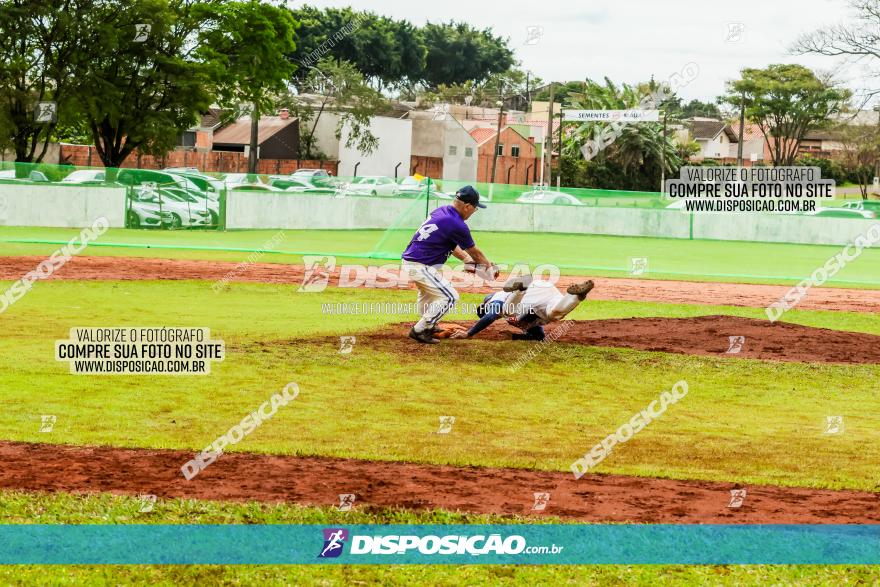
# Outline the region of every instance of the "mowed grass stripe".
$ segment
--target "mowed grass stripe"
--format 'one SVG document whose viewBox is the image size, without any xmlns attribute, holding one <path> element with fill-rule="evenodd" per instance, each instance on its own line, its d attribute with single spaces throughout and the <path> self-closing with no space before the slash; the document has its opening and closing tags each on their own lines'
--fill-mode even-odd
<svg viewBox="0 0 880 587">
<path fill-rule="evenodd" d="M 0 344 L 0 437 L 11 440 L 139 447 L 202 449 L 291 380 L 301 385 L 301 397 L 231 450 L 287 454 L 309 454 L 387 460 L 567 470 L 570 464 L 681 378 L 689 382 L 690 394 L 599 465 L 598 472 L 877 491 L 876 464 L 880 458 L 880 396 L 875 385 L 880 367 L 780 363 L 586 347 L 559 342 L 548 347 L 516 374 L 508 369 L 527 348 L 519 343 L 474 340 L 427 349 L 399 341 L 359 338 L 351 355 L 339 355 L 337 334 L 358 334 L 402 318 L 398 316 L 322 315 L 321 304 L 330 301 L 411 300 L 412 292 L 329 290 L 321 295 L 295 294 L 294 287 L 234 283 L 227 292 L 215 293 L 201 282 L 44 282 L 0 317 L 4 333 Z M 70 326 L 207 326 L 228 345 L 229 356 L 206 377 L 70 376 L 66 364 L 54 361 L 54 340 L 67 337 Z M 620 317 L 625 315 L 700 312 L 700 308 L 606 302 L 583 304 L 575 317 Z M 825 418 L 834 415 L 845 416 L 846 434 L 823 435 Z M 797 312 L 800 321 L 829 326 L 836 313 Z M 453 434 L 436 434 L 441 415 L 456 416 Z M 59 418 L 52 433 L 39 433 L 40 414 Z M 877 323 L 863 314 L 843 317 L 872 331 Z"/>
</svg>

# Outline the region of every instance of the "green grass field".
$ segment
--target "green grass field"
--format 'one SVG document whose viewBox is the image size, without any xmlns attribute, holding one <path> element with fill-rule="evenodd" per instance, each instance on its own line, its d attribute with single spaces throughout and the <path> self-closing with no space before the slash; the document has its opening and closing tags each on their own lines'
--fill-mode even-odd
<svg viewBox="0 0 880 587">
<path fill-rule="evenodd" d="M 159 566 L 155 565 L 103 566 L 58 566 L 48 570 L 40 565 L 0 566 L 0 580 L 3 584 L 52 586 L 73 585 L 226 585 L 449 585 L 519 585 L 523 586 L 588 585 L 807 585 L 827 586 L 875 584 L 880 578 L 880 569 L 867 566 L 749 566 L 616 565 L 578 566 L 422 566 L 336 565 L 292 566 Z M 544 523 L 561 522 L 550 517 L 537 520 L 449 513 L 440 511 L 420 513 L 386 510 L 365 514 L 357 511 L 341 512 L 331 508 L 302 507 L 293 505 L 233 504 L 188 500 L 158 500 L 152 512 L 139 513 L 141 503 L 137 498 L 97 494 L 88 496 L 52 495 L 0 491 L 0 506 L 4 523 L 79 524 L 212 524 L 317 524 L 327 526 L 362 523 L 426 524 Z"/>
<path fill-rule="evenodd" d="M 367 459 L 514 467 L 560 471 L 680 378 L 689 381 L 690 394 L 601 464 L 597 472 L 659 477 L 878 491 L 877 464 L 880 460 L 880 399 L 876 385 L 880 367 L 783 363 L 586 347 L 557 341 L 515 374 L 507 369 L 524 353 L 522 344 L 475 339 L 428 349 L 430 362 L 402 341 L 367 339 L 363 335 L 412 316 L 324 314 L 321 305 L 338 302 L 412 302 L 410 291 L 330 289 L 320 294 L 296 293 L 296 286 L 233 282 L 219 292 L 199 281 L 44 281 L 0 315 L 0 433 L 3 440 L 199 450 L 286 383 L 296 381 L 302 390 L 293 409 L 283 410 L 231 450 L 279 454 L 341 456 Z M 649 566 L 549 567 L 233 567 L 81 567 L 0 567 L 0 582 L 24 584 L 317 584 L 546 585 L 569 584 L 857 585 L 880 582 L 880 571 L 871 567 L 757 566 L 717 567 Z M 229 504 L 176 500 L 160 501 L 152 514 L 137 514 L 134 497 L 26 494 L 0 491 L 0 520 L 4 523 L 468 523 L 524 521 L 439 512 L 349 512 L 285 505 Z M 582 256 L 624 269 L 630 256 L 669 257 L 680 268 L 714 266 L 732 274 L 742 271 L 805 275 L 839 248 L 575 236 L 531 237 L 492 233 L 477 235 L 484 248 L 562 264 Z M 228 355 L 207 377 L 72 376 L 54 357 L 54 340 L 67 338 L 71 326 L 203 326 L 226 342 Z M 112 230 L 101 243 L 160 244 L 171 248 L 89 247 L 87 254 L 241 261 L 250 253 L 207 248 L 259 249 L 275 231 L 215 233 Z M 679 317 L 719 314 L 763 318 L 761 308 L 589 301 L 570 318 Z M 289 231 L 278 247 L 292 254 L 267 254 L 262 261 L 294 263 L 302 253 L 333 247 L 351 255 L 376 245 L 380 231 L 337 232 Z M 793 310 L 784 319 L 802 325 L 880 334 L 880 315 Z M 0 255 L 49 255 L 58 245 L 9 243 L 21 239 L 67 240 L 75 230 L 1 228 Z M 869 250 L 844 273 L 853 282 L 877 280 L 880 254 Z M 830 437 L 821 433 L 827 415 L 844 415 L 847 434 Z M 455 434 L 435 434 L 438 415 L 456 415 Z M 340 335 L 359 335 L 351 355 L 338 354 Z M 38 432 L 43 413 L 59 418 L 51 433 Z M 476 302 L 481 296 L 464 294 L 463 301 Z"/>
<path fill-rule="evenodd" d="M 350 356 L 338 355 L 338 335 L 355 335 L 407 316 L 323 315 L 320 304 L 341 301 L 411 301 L 412 293 L 371 290 L 329 290 L 320 295 L 295 293 L 293 285 L 235 284 L 221 294 L 198 282 L 45 282 L 3 314 L 4 332 L 0 347 L 3 396 L 0 400 L 0 437 L 14 440 L 199 449 L 285 383 L 296 380 L 302 391 L 295 410 L 286 410 L 234 448 L 242 451 L 343 456 L 376 459 L 566 470 L 572 461 L 680 378 L 688 380 L 691 391 L 686 400 L 600 466 L 599 472 L 871 490 L 876 487 L 876 463 L 880 458 L 880 401 L 873 383 L 880 373 L 877 366 L 843 366 L 737 360 L 554 344 L 514 375 L 508 369 L 523 353 L 522 344 L 476 340 L 431 349 L 431 360 L 406 352 L 409 346 L 388 341 L 358 344 Z M 176 326 L 211 327 L 212 336 L 226 341 L 229 357 L 213 367 L 211 377 L 69 376 L 66 363 L 54 361 L 53 340 L 66 338 L 70 327 L 155 325 L 173 322 Z M 582 305 L 572 317 L 679 316 L 710 310 L 675 305 L 598 302 Z M 880 333 L 877 317 L 803 311 L 791 317 L 804 324 L 827 327 L 860 322 L 864 331 Z M 849 433 L 830 441 L 820 433 L 826 415 L 845 415 Z M 439 414 L 457 416 L 456 435 L 438 438 L 434 432 Z M 39 414 L 56 414 L 59 419 L 52 434 L 39 433 Z M 758 314 L 751 310 L 712 307 L 710 313 Z M 430 381 L 458 381 L 455 385 L 424 385 Z M 834 455 L 847 454 L 846 468 Z M 334 419 L 321 417 L 333 405 Z M 464 348 L 469 361 L 456 360 Z"/>
<path fill-rule="evenodd" d="M 794 284 L 809 275 L 843 248 L 835 246 L 805 245 L 559 234 L 496 233 L 483 232 L 476 235 L 477 243 L 495 263 L 528 263 L 533 267 L 544 263 L 558 265 L 564 273 L 628 278 L 632 257 L 648 257 L 649 270 L 645 278 L 729 282 Z M 382 264 L 401 252 L 413 231 L 351 230 L 307 230 L 285 231 L 273 241 L 279 231 L 171 231 L 111 229 L 83 253 L 95 255 L 197 259 L 240 262 L 253 252 L 271 247 L 258 261 L 273 263 L 302 263 L 303 254 L 329 254 L 339 256 L 339 262 Z M 76 229 L 0 227 L 0 255 L 49 255 L 80 232 Z M 826 286 L 880 288 L 880 249 L 868 249 L 855 261 L 845 267 Z M 371 259 L 367 257 L 377 248 L 383 253 Z"/>
</svg>

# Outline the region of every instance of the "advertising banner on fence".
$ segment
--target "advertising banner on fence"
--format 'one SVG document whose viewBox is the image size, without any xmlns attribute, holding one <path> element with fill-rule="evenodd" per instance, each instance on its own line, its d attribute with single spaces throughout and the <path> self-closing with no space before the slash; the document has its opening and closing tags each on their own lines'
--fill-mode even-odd
<svg viewBox="0 0 880 587">
<path fill-rule="evenodd" d="M 631 110 L 563 110 L 564 121 L 595 122 L 658 122 L 660 119 L 660 111 L 648 109 L 635 109 Z"/>
</svg>

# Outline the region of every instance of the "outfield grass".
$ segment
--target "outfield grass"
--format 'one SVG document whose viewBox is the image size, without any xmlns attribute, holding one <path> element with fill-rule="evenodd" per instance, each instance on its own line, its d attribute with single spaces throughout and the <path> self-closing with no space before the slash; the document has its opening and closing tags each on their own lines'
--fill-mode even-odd
<svg viewBox="0 0 880 587">
<path fill-rule="evenodd" d="M 620 277 L 629 276 L 632 257 L 646 257 L 650 266 L 646 278 L 759 283 L 793 284 L 809 275 L 843 248 L 838 246 L 781 244 L 588 235 L 478 232 L 475 236 L 479 245 L 494 262 L 511 264 L 524 262 L 534 266 L 546 263 L 559 265 L 564 273 Z M 386 235 L 382 230 L 317 230 L 283 231 L 283 237 L 272 241 L 279 231 L 162 231 L 111 229 L 85 251 L 86 255 L 151 257 L 230 261 L 241 262 L 253 251 L 273 247 L 258 260 L 273 263 L 302 263 L 302 254 L 336 254 L 340 262 L 385 263 L 389 259 L 364 259 Z M 79 234 L 78 229 L 0 227 L 0 255 L 50 255 L 58 246 Z M 880 288 L 880 250 L 868 249 L 825 286 Z M 392 232 L 389 241 L 378 247 L 391 255 L 399 255 L 409 237 L 409 231 Z M 47 244 L 20 241 L 52 241 Z"/>
<path fill-rule="evenodd" d="M 296 294 L 292 285 L 232 284 L 226 292 L 214 293 L 207 282 L 42 282 L 0 317 L 0 438 L 25 441 L 200 449 L 289 382 L 295 380 L 303 391 L 297 401 L 236 446 L 234 450 L 289 454 L 310 454 L 386 460 L 521 467 L 560 471 L 680 379 L 689 381 L 690 395 L 600 465 L 599 472 L 819 487 L 877 490 L 876 464 L 880 459 L 880 397 L 875 386 L 880 367 L 781 363 L 587 347 L 562 343 L 551 345 L 517 373 L 508 370 L 527 348 L 520 343 L 471 340 L 428 349 L 392 341 L 358 342 L 352 355 L 339 355 L 337 335 L 357 334 L 405 316 L 322 315 L 321 303 L 412 301 L 412 292 L 331 289 L 321 294 Z M 71 326 L 206 326 L 227 344 L 227 361 L 213 366 L 211 377 L 70 376 L 66 364 L 54 361 L 54 340 L 66 337 Z M 580 306 L 573 318 L 717 314 L 760 315 L 759 310 L 718 307 L 704 308 L 650 303 L 592 302 Z M 880 332 L 876 315 L 795 311 L 785 317 L 804 324 Z M 828 415 L 844 415 L 846 434 L 826 437 L 821 430 Z M 456 415 L 454 434 L 436 435 L 440 415 Z M 53 432 L 38 432 L 41 414 L 58 416 Z"/>
<path fill-rule="evenodd" d="M 870 584 L 880 580 L 880 569 L 867 566 L 694 566 L 674 565 L 516 566 L 373 565 L 179 566 L 139 565 L 111 566 L 63 565 L 53 566 L 18 565 L 0 567 L 0 583 L 29 585 L 192 585 L 196 584 L 275 585 L 499 585 L 694 585 L 710 583 L 714 585 L 839 585 Z M 105 494 L 83 495 L 27 493 L 2 491 L 0 495 L 0 522 L 18 524 L 315 524 L 323 526 L 371 523 L 416 524 L 559 523 L 564 521 L 547 517 L 531 519 L 461 514 L 441 511 L 413 512 L 391 510 L 339 512 L 331 508 L 304 507 L 284 504 L 228 503 L 187 500 L 158 500 L 152 512 L 140 513 L 141 501 L 136 498 Z"/>
</svg>

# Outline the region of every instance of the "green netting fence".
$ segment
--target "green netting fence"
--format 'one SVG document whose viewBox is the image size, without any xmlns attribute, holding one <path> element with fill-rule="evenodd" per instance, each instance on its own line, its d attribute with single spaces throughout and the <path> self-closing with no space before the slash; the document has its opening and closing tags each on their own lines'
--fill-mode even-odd
<svg viewBox="0 0 880 587">
<path fill-rule="evenodd" d="M 158 170 L 93 168 L 4 162 L 0 166 L 0 242 L 33 245 L 64 244 L 72 234 L 50 226 L 78 226 L 59 217 L 48 203 L 87 187 L 117 188 L 119 210 L 124 212 L 125 226 L 141 230 L 112 231 L 91 246 L 99 250 L 159 249 L 218 254 L 264 253 L 293 263 L 302 255 L 334 255 L 378 263 L 397 260 L 419 225 L 435 207 L 450 203 L 456 190 L 467 182 L 414 177 L 398 178 L 375 176 L 342 179 L 314 169 L 287 175 L 264 175 L 204 173 L 192 168 Z M 489 206 L 470 221 L 478 243 L 496 263 L 554 264 L 568 272 L 601 275 L 767 281 L 797 281 L 810 273 L 841 247 L 767 242 L 779 239 L 766 226 L 738 242 L 707 239 L 693 235 L 693 216 L 668 208 L 669 202 L 656 193 L 473 183 Z M 316 230 L 308 214 L 290 219 L 268 211 L 265 223 L 248 227 L 255 230 L 217 230 L 236 227 L 238 218 L 230 217 L 226 207 L 232 195 L 252 208 L 278 204 L 278 196 L 320 204 L 297 208 L 338 221 L 331 229 Z M 871 249 L 829 282 L 880 286 L 880 251 Z M 565 220 L 589 215 L 592 207 L 599 218 L 613 217 L 625 225 L 638 222 L 651 230 L 628 238 L 608 230 L 585 230 L 583 225 L 567 231 Z M 9 186 L 25 187 L 26 203 L 34 212 L 60 219 L 26 224 L 7 217 Z M 381 222 L 361 225 L 349 222 L 365 209 L 382 209 Z M 291 230 L 281 244 L 268 251 L 263 244 L 280 228 Z M 665 233 L 664 224 L 676 224 L 679 234 Z M 781 217 L 776 225 L 780 230 L 795 220 Z M 561 219 L 557 225 L 538 220 L 549 217 Z M 846 221 L 834 218 L 836 230 Z"/>
</svg>

